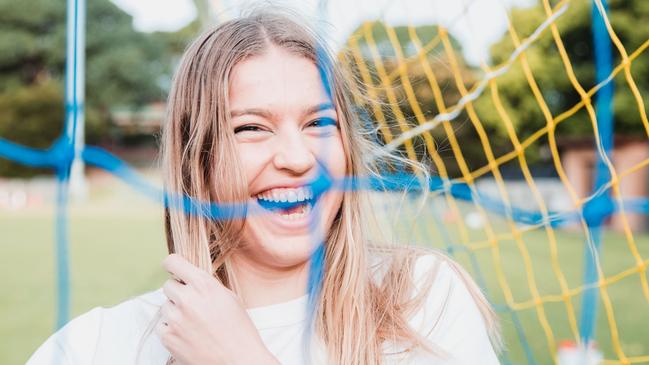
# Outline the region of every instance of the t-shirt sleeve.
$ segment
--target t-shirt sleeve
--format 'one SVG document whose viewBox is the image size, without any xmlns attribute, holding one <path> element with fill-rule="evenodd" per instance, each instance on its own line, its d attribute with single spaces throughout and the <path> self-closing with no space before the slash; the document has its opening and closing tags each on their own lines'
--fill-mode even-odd
<svg viewBox="0 0 649 365">
<path fill-rule="evenodd" d="M 418 287 L 423 290 L 424 284 L 429 276 L 434 274 L 434 280 L 427 295 L 424 307 L 412 318 L 411 325 L 430 341 L 434 349 L 441 350 L 441 355 L 435 363 L 439 363 L 447 365 L 480 364 L 490 365 L 500 363 L 490 340 L 484 319 L 475 300 L 460 275 L 447 261 L 433 255 L 427 255 L 418 259 L 415 266 L 415 281 Z"/>
<path fill-rule="evenodd" d="M 97 307 L 75 318 L 58 331 L 49 337 L 32 355 L 25 365 L 79 365 L 92 364 L 95 350 L 101 326 L 103 313 L 104 308 Z"/>
</svg>

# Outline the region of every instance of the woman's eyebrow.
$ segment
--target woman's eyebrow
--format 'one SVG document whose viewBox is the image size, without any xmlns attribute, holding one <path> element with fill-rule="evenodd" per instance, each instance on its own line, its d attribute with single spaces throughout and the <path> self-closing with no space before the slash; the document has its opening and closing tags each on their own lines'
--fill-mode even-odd
<svg viewBox="0 0 649 365">
<path fill-rule="evenodd" d="M 262 117 L 268 119 L 273 119 L 274 115 L 271 111 L 265 109 L 257 108 L 247 108 L 249 109 L 233 110 L 231 112 L 231 117 L 235 117 L 245 115 L 254 115 Z M 335 108 L 331 102 L 325 102 L 306 108 L 302 114 L 304 117 L 323 111 L 331 110 L 335 111 Z"/>
<path fill-rule="evenodd" d="M 335 111 L 335 108 L 332 103 L 328 102 L 324 102 L 326 103 L 321 103 L 314 106 L 308 108 L 304 110 L 303 116 L 307 116 L 313 114 L 323 111 L 331 110 Z"/>
<path fill-rule="evenodd" d="M 258 108 L 248 108 L 250 109 L 236 110 L 231 111 L 231 117 L 234 117 L 244 115 L 255 115 L 263 117 L 267 119 L 271 119 L 273 117 L 273 113 L 267 110 Z"/>
</svg>

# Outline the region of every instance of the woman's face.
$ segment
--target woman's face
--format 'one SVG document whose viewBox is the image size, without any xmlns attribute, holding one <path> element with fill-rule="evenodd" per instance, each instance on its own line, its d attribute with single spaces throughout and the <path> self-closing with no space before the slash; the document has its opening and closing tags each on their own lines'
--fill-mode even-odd
<svg viewBox="0 0 649 365">
<path fill-rule="evenodd" d="M 231 116 L 231 127 L 235 135 L 239 156 L 247 181 L 250 195 L 248 215 L 243 228 L 244 246 L 240 252 L 245 258 L 269 267 L 287 268 L 306 263 L 318 243 L 322 242 L 341 206 L 343 192 L 330 190 L 315 199 L 309 185 L 325 168 L 332 177 L 339 178 L 345 176 L 347 165 L 336 110 L 324 87 L 317 66 L 310 60 L 272 45 L 264 54 L 247 59 L 237 64 L 232 71 L 229 89 L 229 105 Z M 286 202 L 298 202 L 286 210 Z"/>
</svg>

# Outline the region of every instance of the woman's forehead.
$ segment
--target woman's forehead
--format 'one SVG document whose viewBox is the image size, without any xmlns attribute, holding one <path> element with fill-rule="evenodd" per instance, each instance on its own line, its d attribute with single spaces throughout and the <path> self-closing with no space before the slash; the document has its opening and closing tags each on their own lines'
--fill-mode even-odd
<svg viewBox="0 0 649 365">
<path fill-rule="evenodd" d="M 260 55 L 249 58 L 237 64 L 232 71 L 229 88 L 229 102 L 230 110 L 234 111 L 250 109 L 259 109 L 281 111 L 302 111 L 314 108 L 327 109 L 332 102 L 324 86 L 318 69 L 312 61 L 305 57 L 299 56 L 277 47 L 270 47 L 268 51 Z"/>
</svg>

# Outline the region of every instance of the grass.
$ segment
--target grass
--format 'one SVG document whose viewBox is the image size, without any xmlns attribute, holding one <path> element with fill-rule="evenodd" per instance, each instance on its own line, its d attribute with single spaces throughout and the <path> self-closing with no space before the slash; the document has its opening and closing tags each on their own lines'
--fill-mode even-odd
<svg viewBox="0 0 649 365">
<path fill-rule="evenodd" d="M 114 305 L 130 297 L 159 287 L 167 277 L 159 265 L 166 253 L 160 208 L 126 189 L 115 191 L 94 190 L 90 204 L 70 206 L 70 268 L 72 288 L 71 317 L 76 316 L 96 306 Z M 3 319 L 0 324 L 0 364 L 23 364 L 30 355 L 53 331 L 55 302 L 54 231 L 54 213 L 52 208 L 14 212 L 0 211 L 0 230 L 4 253 L 0 263 L 0 281 L 4 293 L 0 301 L 0 313 Z M 511 292 L 514 302 L 521 303 L 534 299 L 530 284 L 532 275 L 528 275 L 522 253 L 526 251 L 531 260 L 533 280 L 541 296 L 561 293 L 558 276 L 553 270 L 548 237 L 544 230 L 533 230 L 522 233 L 520 242 L 507 238 L 499 239 L 497 245 L 470 251 L 463 246 L 457 223 L 448 219 L 438 225 L 432 210 L 425 210 L 416 218 L 412 210 L 397 211 L 394 207 L 379 210 L 386 212 L 398 212 L 398 219 L 392 220 L 396 239 L 445 249 L 445 242 L 461 243 L 454 255 L 475 277 L 484 280 L 490 299 L 497 304 L 504 304 L 503 287 L 496 274 L 496 264 L 502 270 L 504 281 Z M 552 348 L 540 320 L 542 314 L 546 318 L 555 341 L 575 338 L 570 328 L 565 302 L 557 301 L 516 311 L 535 361 L 529 362 L 515 329 L 512 315 L 500 312 L 507 348 L 507 360 L 514 364 L 552 364 Z M 627 356 L 649 355 L 649 305 L 642 292 L 639 274 L 635 273 L 606 287 L 611 300 L 622 347 Z M 556 231 L 559 269 L 570 289 L 581 287 L 585 237 L 576 231 Z M 609 277 L 634 266 L 635 262 L 625 238 L 617 233 L 605 232 L 601 256 L 605 275 Z M 611 341 L 611 329 L 600 301 L 598 305 L 597 340 L 607 359 L 618 359 Z M 636 244 L 643 258 L 649 257 L 649 236 L 636 234 Z M 511 228 L 504 221 L 489 217 L 496 234 L 511 233 Z M 469 242 L 479 242 L 487 239 L 483 228 L 468 231 Z M 578 321 L 581 297 L 577 295 L 570 298 Z M 468 206 L 462 206 L 463 213 L 472 209 Z M 436 212 L 444 211 L 440 205 Z"/>
<path fill-rule="evenodd" d="M 453 256 L 477 279 L 482 282 L 492 303 L 506 308 L 505 291 L 510 292 L 513 303 L 530 303 L 529 307 L 515 311 L 523 329 L 525 339 L 521 340 L 515 329 L 515 318 L 507 310 L 499 312 L 507 348 L 506 361 L 515 364 L 551 364 L 557 344 L 562 340 L 577 340 L 570 323 L 569 313 L 573 313 L 578 328 L 580 321 L 581 291 L 569 295 L 566 303 L 561 296 L 561 278 L 565 281 L 568 290 L 582 288 L 586 237 L 578 227 L 555 231 L 557 260 L 553 260 L 551 240 L 544 229 L 526 230 L 526 227 L 517 227 L 521 233 L 518 240 L 512 236 L 512 226 L 499 217 L 489 216 L 487 221 L 497 238 L 494 245 L 489 245 L 485 227 L 467 230 L 464 241 L 457 218 L 442 218 L 440 212 L 448 212 L 448 208 L 439 200 L 419 212 L 406 204 L 400 210 L 394 199 L 384 199 L 382 212 L 395 212 L 396 217 L 381 217 L 384 226 L 392 225 L 395 239 L 400 242 L 412 242 L 448 251 L 448 243 L 455 245 Z M 597 346 L 611 363 L 619 363 L 620 358 L 614 347 L 613 333 L 617 331 L 621 349 L 626 357 L 644 356 L 644 363 L 649 363 L 649 298 L 643 290 L 641 275 L 649 282 L 647 271 L 633 273 L 603 288 L 611 301 L 611 321 L 604 309 L 601 290 L 597 304 L 596 335 Z M 632 253 L 631 246 L 623 234 L 604 230 L 600 255 L 604 277 L 610 278 L 627 270 L 636 268 L 636 258 Z M 634 246 L 642 260 L 649 260 L 649 234 L 634 233 Z M 471 205 L 460 203 L 461 216 L 476 210 Z M 534 286 L 543 303 L 534 304 Z M 524 343 L 529 346 L 530 355 L 525 355 Z M 544 329 L 543 322 L 548 324 L 549 330 Z"/>
<path fill-rule="evenodd" d="M 71 318 L 83 313 L 96 306 L 108 306 L 116 304 L 130 297 L 159 287 L 167 277 L 160 264 L 166 253 L 166 245 L 163 235 L 162 215 L 158 207 L 131 193 L 116 200 L 99 192 L 90 206 L 70 206 L 70 240 Z M 55 283 L 54 240 L 55 226 L 53 208 L 13 212 L 0 211 L 0 228 L 3 253 L 0 263 L 0 283 L 4 293 L 0 302 L 0 312 L 3 318 L 0 325 L 0 364 L 24 364 L 31 354 L 53 331 L 55 324 Z"/>
</svg>

